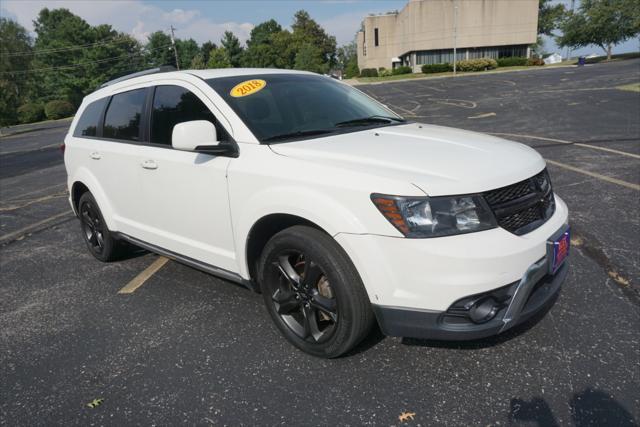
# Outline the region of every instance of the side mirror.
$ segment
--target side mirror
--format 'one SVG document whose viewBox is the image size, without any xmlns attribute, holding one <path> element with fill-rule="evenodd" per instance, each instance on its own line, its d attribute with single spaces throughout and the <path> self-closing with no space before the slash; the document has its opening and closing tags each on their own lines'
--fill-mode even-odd
<svg viewBox="0 0 640 427">
<path fill-rule="evenodd" d="M 180 123 L 174 126 L 172 134 L 172 145 L 174 149 L 185 151 L 198 151 L 207 147 L 217 147 L 219 144 L 215 127 L 211 122 L 203 120 L 196 120 Z"/>
</svg>

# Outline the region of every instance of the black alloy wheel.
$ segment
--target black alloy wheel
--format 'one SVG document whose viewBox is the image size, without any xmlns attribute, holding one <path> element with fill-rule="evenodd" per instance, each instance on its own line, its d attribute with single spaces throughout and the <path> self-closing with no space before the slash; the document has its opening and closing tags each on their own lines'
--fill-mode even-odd
<svg viewBox="0 0 640 427">
<path fill-rule="evenodd" d="M 90 192 L 85 192 L 80 198 L 78 205 L 78 214 L 80 221 L 83 238 L 91 254 L 100 261 L 107 262 L 115 260 L 121 257 L 124 252 L 125 247 L 123 243 L 116 240 L 108 228 L 100 209 L 96 201 Z"/>
<path fill-rule="evenodd" d="M 338 320 L 338 306 L 329 281 L 320 267 L 305 253 L 294 250 L 288 250 L 279 254 L 278 259 L 274 264 L 279 273 L 278 286 L 271 290 L 271 297 L 276 311 L 286 325 L 301 339 L 312 342 L 323 342 L 330 338 L 335 331 Z"/>
<path fill-rule="evenodd" d="M 80 206 L 80 217 L 82 229 L 84 233 L 85 240 L 89 246 L 90 250 L 94 253 L 101 254 L 105 251 L 104 232 L 105 226 L 101 219 L 97 209 L 93 202 L 94 201 L 87 201 Z"/>
<path fill-rule="evenodd" d="M 337 357 L 349 351 L 367 336 L 375 320 L 370 301 L 358 272 L 340 245 L 328 234 L 319 229 L 307 226 L 294 226 L 278 233 L 270 239 L 263 251 L 259 264 L 258 278 L 267 310 L 275 324 L 287 340 L 300 349 L 315 356 L 327 358 Z"/>
</svg>

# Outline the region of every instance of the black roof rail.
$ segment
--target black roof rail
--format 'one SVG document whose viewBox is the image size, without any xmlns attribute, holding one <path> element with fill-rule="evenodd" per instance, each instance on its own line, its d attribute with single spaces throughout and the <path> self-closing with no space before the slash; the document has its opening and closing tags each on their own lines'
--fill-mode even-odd
<svg viewBox="0 0 640 427">
<path fill-rule="evenodd" d="M 100 88 L 103 88 L 119 82 L 127 80 L 133 78 L 152 74 L 176 71 L 176 67 L 169 65 L 165 66 L 161 66 L 156 68 L 145 70 L 120 77 L 109 81 L 101 85 Z"/>
</svg>

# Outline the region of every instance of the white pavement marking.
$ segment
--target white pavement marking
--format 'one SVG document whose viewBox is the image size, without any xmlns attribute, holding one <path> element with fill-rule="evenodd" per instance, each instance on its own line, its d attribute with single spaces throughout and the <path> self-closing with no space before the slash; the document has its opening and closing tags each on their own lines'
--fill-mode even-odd
<svg viewBox="0 0 640 427">
<path fill-rule="evenodd" d="M 570 141 L 551 138 L 520 134 L 490 132 L 490 134 L 495 135 L 501 136 L 520 137 L 529 139 L 533 139 L 551 142 L 555 142 L 570 145 L 572 145 L 609 152 L 633 158 L 640 159 L 640 155 L 623 151 L 587 144 L 589 143 L 577 143 Z"/>
<path fill-rule="evenodd" d="M 488 113 L 480 114 L 476 116 L 471 116 L 467 118 L 469 119 L 478 119 L 490 117 L 498 115 L 494 112 L 492 112 Z"/>
<path fill-rule="evenodd" d="M 144 270 L 140 273 L 124 287 L 118 291 L 118 294 L 130 294 L 134 292 L 166 264 L 170 259 L 161 256 L 156 260 Z"/>
<path fill-rule="evenodd" d="M 588 171 L 562 163 L 547 159 L 545 159 L 546 162 L 555 166 L 575 172 L 590 176 L 607 182 L 615 184 L 638 191 L 640 191 L 640 185 L 631 183 L 621 180 L 603 175 L 593 172 Z"/>
<path fill-rule="evenodd" d="M 63 217 L 72 214 L 72 211 L 67 211 L 54 215 L 43 220 L 22 228 L 16 231 L 12 232 L 0 237 L 0 244 L 17 239 L 21 236 L 33 231 L 37 229 L 41 226 L 49 223 L 55 220 Z"/>
</svg>

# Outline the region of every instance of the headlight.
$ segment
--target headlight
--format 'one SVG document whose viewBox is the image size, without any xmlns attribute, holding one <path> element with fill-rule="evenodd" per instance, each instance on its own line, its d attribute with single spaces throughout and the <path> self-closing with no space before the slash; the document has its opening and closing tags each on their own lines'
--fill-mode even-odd
<svg viewBox="0 0 640 427">
<path fill-rule="evenodd" d="M 478 195 L 472 195 L 441 197 L 403 197 L 372 194 L 371 198 L 373 202 L 383 215 L 404 235 L 411 238 L 421 238 L 436 237 L 480 231 L 496 227 L 497 223 L 490 209 L 483 198 Z"/>
</svg>

